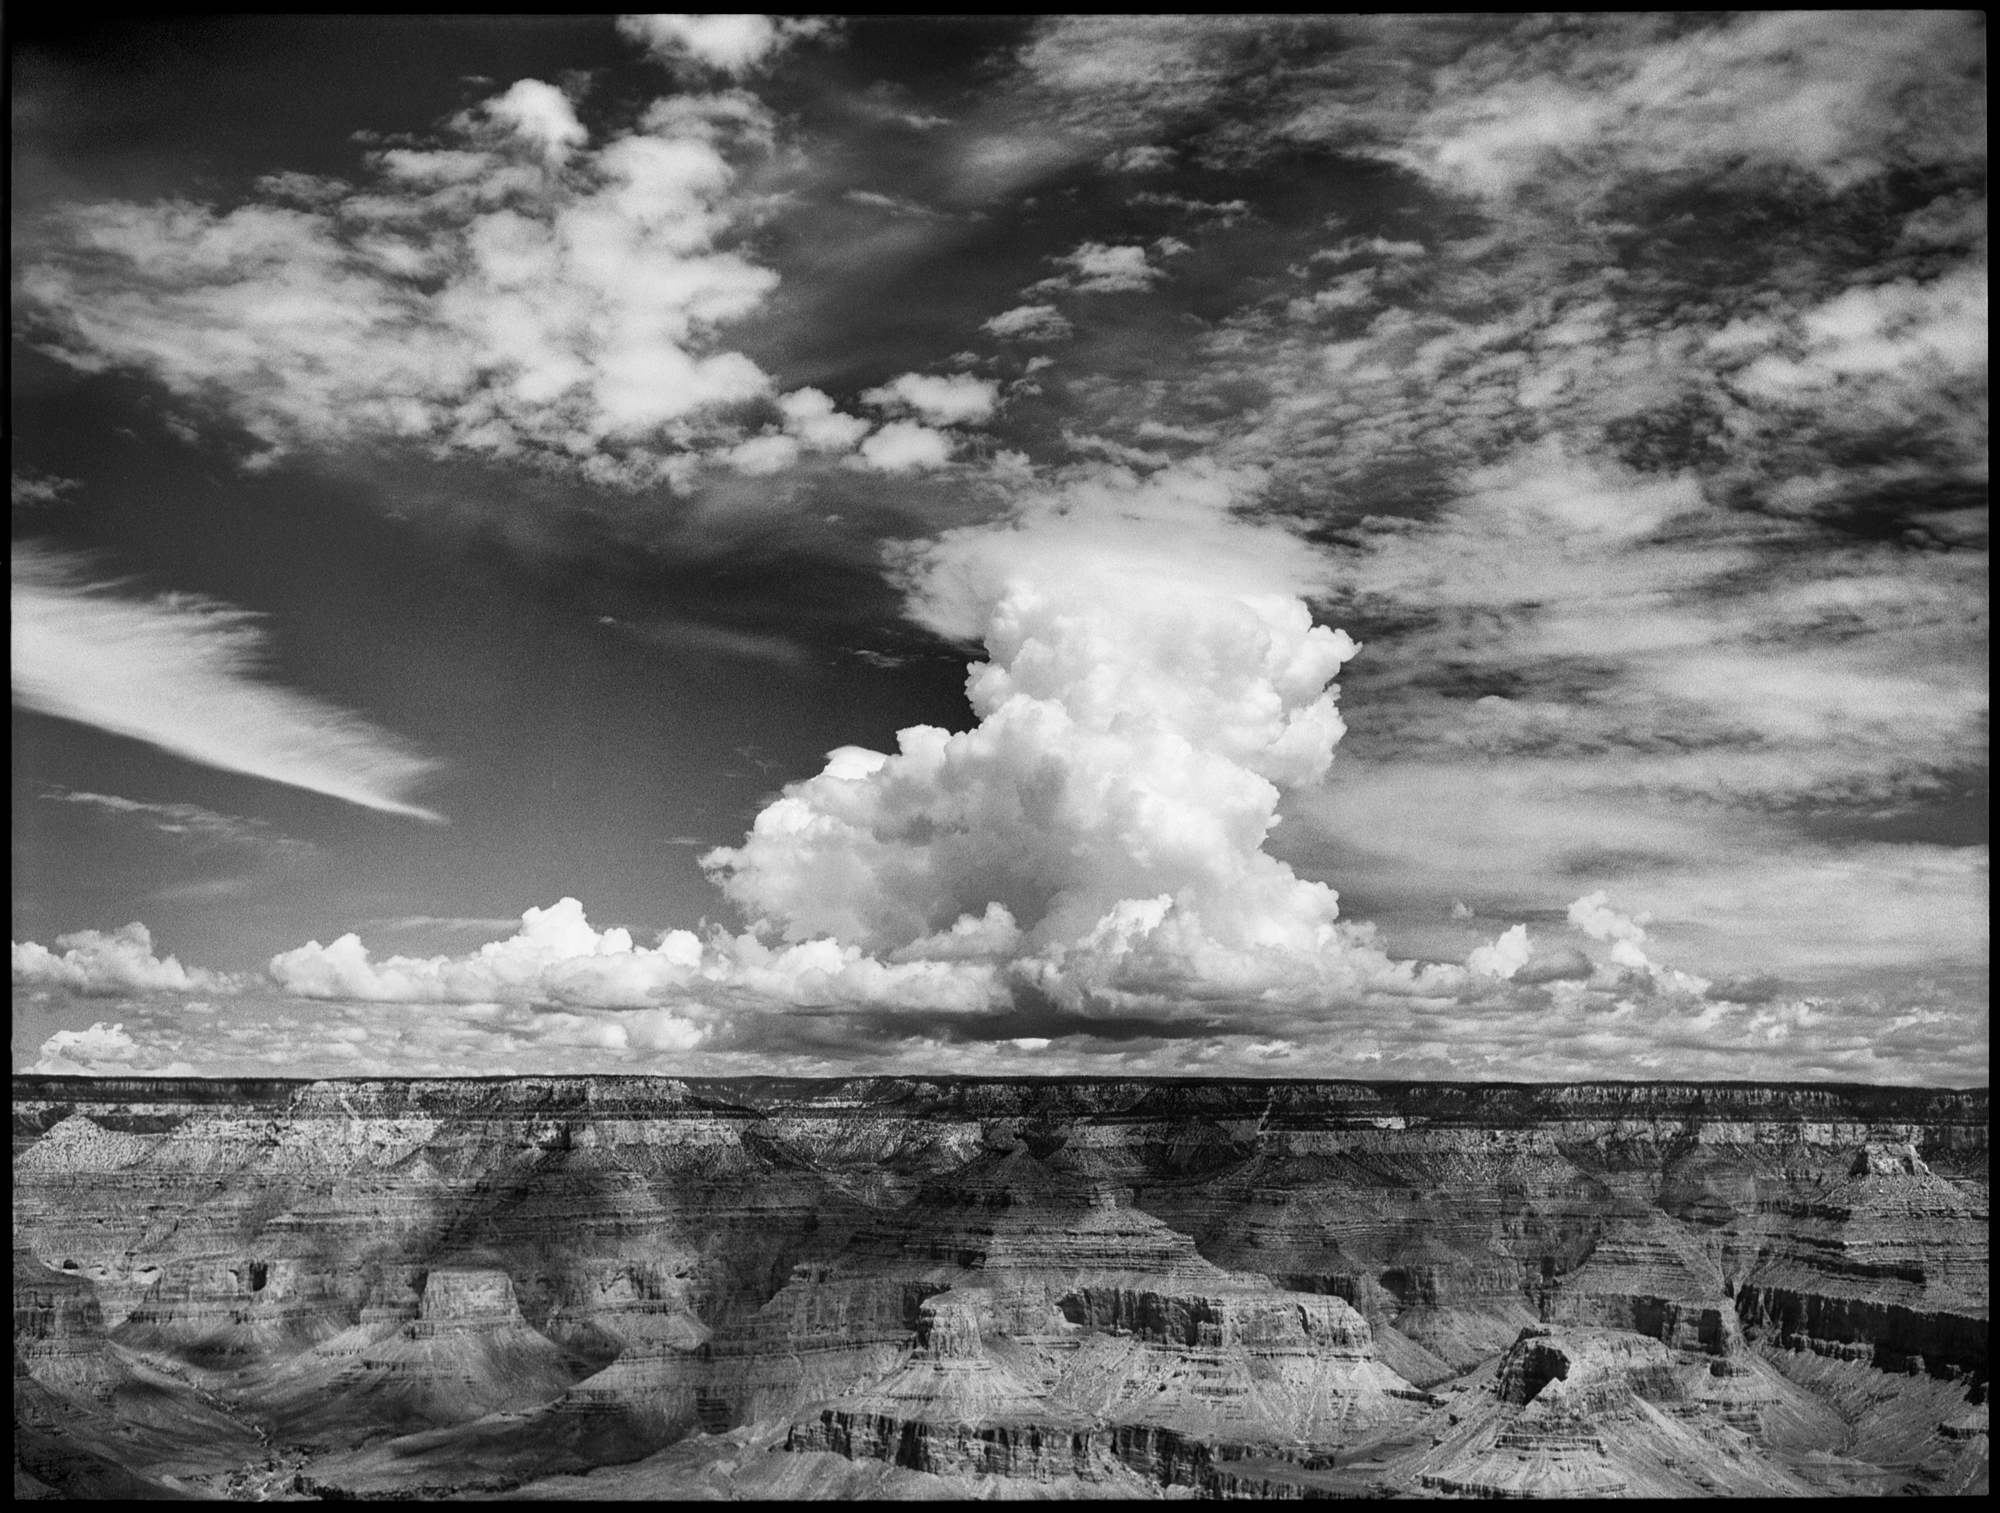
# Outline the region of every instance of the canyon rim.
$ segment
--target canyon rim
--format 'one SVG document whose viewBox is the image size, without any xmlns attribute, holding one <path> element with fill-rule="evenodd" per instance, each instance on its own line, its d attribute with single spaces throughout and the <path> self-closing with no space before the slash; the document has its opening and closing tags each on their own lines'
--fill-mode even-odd
<svg viewBox="0 0 2000 1513">
<path fill-rule="evenodd" d="M 16 1496 L 618 1498 L 1980 1495 L 1987 1490 L 1988 789 L 1984 23 L 1971 12 L 1779 12 L 1441 16 L 11 16 Z"/>
<path fill-rule="evenodd" d="M 16 1078 L 16 1488 L 41 1496 L 674 1498 L 1248 1496 L 1800 1496 L 1983 1492 L 1987 1470 L 1987 1094 L 1795 1084 L 1386 1084 L 1199 1080 L 546 1078 L 316 1082 Z"/>
</svg>

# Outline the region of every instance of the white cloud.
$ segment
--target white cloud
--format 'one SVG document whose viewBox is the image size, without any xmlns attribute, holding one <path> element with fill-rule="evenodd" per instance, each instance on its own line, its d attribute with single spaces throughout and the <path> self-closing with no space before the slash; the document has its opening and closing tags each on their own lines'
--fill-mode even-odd
<svg viewBox="0 0 2000 1513">
<path fill-rule="evenodd" d="M 931 1014 L 931 1028 L 875 1040 L 840 1028 L 842 1003 L 830 996 L 766 1001 L 764 1016 L 731 1007 L 701 1025 L 683 1008 L 603 1010 L 485 1002 L 412 1009 L 401 1003 L 274 1002 L 249 1012 L 161 1015 L 54 1036 L 35 1071 L 62 1073 L 190 1075 L 447 1075 L 625 1071 L 696 1075 L 840 1075 L 920 1069 L 927 1074 L 1154 1076 L 1348 1076 L 1562 1081 L 1606 1076 L 1858 1081 L 1977 1085 L 1987 1064 L 1984 1016 L 1948 1002 L 1925 983 L 1900 993 L 1802 997 L 1755 991 L 1751 1002 L 1691 993 L 1638 976 L 1615 992 L 1566 978 L 1530 988 L 1485 979 L 1464 995 L 1404 996 L 1319 1015 L 1268 1006 L 1283 1027 L 1250 1032 L 1199 1028 L 1189 1034 L 1114 1039 L 1060 1031 L 982 1040 L 954 1033 L 980 1024 L 979 1016 Z M 884 1011 L 910 1022 L 926 1012 L 912 991 L 913 1008 Z"/>
<path fill-rule="evenodd" d="M 1362 761 L 1344 750 L 1340 768 L 1323 790 L 1288 796 L 1280 851 L 1296 865 L 1356 879 L 1397 950 L 1443 955 L 1465 951 L 1463 930 L 1423 925 L 1442 918 L 1453 894 L 1478 900 L 1482 917 L 1548 907 L 1576 897 L 1579 881 L 1606 892 L 1634 920 L 1651 913 L 1642 948 L 1713 976 L 1774 972 L 1827 993 L 1845 993 L 1882 971 L 1899 970 L 1912 982 L 1933 971 L 1982 964 L 1987 936 L 1987 858 L 1984 848 L 1810 840 L 1782 813 L 1673 793 L 1660 777 L 1702 765 L 1697 754 L 1675 757 L 1656 774 L 1633 774 L 1616 758 L 1517 756 Z"/>
<path fill-rule="evenodd" d="M 1255 35 L 1269 36 L 1270 20 L 1257 17 L 1113 14 L 1045 17 L 1038 22 L 1036 35 L 1019 56 L 1025 72 L 1038 88 L 1061 97 L 1071 106 L 1063 125 L 1077 131 L 1132 131 L 1139 122 L 1155 123 L 1204 104 L 1228 70 L 1233 40 Z M 1160 166 L 1171 158 L 1171 149 L 1144 145 L 1113 150 L 1105 164 L 1114 171 L 1142 171 Z"/>
<path fill-rule="evenodd" d="M 1652 17 L 1602 17 L 1580 28 L 1521 27 L 1433 76 L 1430 107 L 1408 125 L 1409 145 L 1391 153 L 1459 187 L 1497 196 L 1578 168 L 1599 176 L 1607 156 L 1629 169 L 1676 169 L 1700 162 L 1754 161 L 1805 168 L 1840 188 L 1893 167 L 1927 165 L 1971 148 L 1950 107 L 1977 97 L 1980 41 L 1963 16 L 1942 12 L 1786 12 L 1743 13 L 1707 25 L 1668 28 Z M 1913 90 L 1934 96 L 1925 110 L 1907 108 Z"/>
<path fill-rule="evenodd" d="M 28 469 L 14 471 L 10 476 L 10 501 L 15 508 L 45 508 L 60 503 L 65 496 L 81 486 L 77 480 Z"/>
<path fill-rule="evenodd" d="M 623 15 L 618 18 L 618 31 L 629 40 L 641 43 L 664 62 L 689 60 L 738 78 L 753 72 L 795 41 L 823 31 L 825 22 L 795 18 L 779 19 L 757 13 Z"/>
<path fill-rule="evenodd" d="M 26 1069 L 32 1075 L 128 1075 L 181 1076 L 194 1075 L 195 1068 L 183 1060 L 161 1064 L 151 1059 L 150 1048 L 140 1046 L 122 1025 L 97 1022 L 85 1030 L 55 1032 L 42 1045 L 38 1060 Z"/>
<path fill-rule="evenodd" d="M 279 857 L 299 858 L 314 852 L 313 844 L 274 832 L 267 821 L 218 813 L 195 804 L 166 804 L 136 801 L 118 796 L 58 788 L 43 795 L 47 800 L 83 805 L 103 813 L 142 822 L 155 831 L 196 845 L 237 847 Z"/>
<path fill-rule="evenodd" d="M 952 440 L 944 433 L 910 421 L 892 421 L 860 444 L 859 457 L 868 466 L 878 471 L 896 473 L 924 470 L 941 466 L 950 460 Z"/>
<path fill-rule="evenodd" d="M 1081 293 L 1144 292 L 1164 276 L 1164 270 L 1149 262 L 1144 247 L 1086 241 L 1069 253 L 1050 260 L 1071 271 L 1033 285 L 1031 292 L 1045 291 Z"/>
<path fill-rule="evenodd" d="M 997 1006 L 991 962 L 958 960 L 948 947 L 932 957 L 888 963 L 866 954 L 857 946 L 823 938 L 772 947 L 749 935 L 732 938 L 718 932 L 705 943 L 688 930 L 665 931 L 656 947 L 636 946 L 626 929 L 596 931 L 575 898 L 565 898 L 546 908 L 528 908 L 515 935 L 460 956 L 394 957 L 376 963 L 357 935 L 348 934 L 325 946 L 315 941 L 272 958 L 269 975 L 286 992 L 300 998 L 385 1003 L 540 1005 L 579 1010 L 654 1010 L 651 1034 L 662 1043 L 685 1049 L 709 1037 L 718 1005 L 753 1011 L 786 1005 L 863 1005 L 958 1013 Z M 990 940 L 990 934 L 974 938 L 983 924 L 960 931 L 958 958 Z"/>
<path fill-rule="evenodd" d="M 1226 201 L 1204 201 L 1175 193 L 1141 192 L 1132 196 L 1129 203 L 1148 205 L 1177 210 L 1194 217 L 1212 221 L 1225 228 L 1247 218 L 1252 212 L 1250 202 L 1241 199 Z M 1176 243 L 1177 250 L 1188 251 L 1186 244 Z M 1171 237 L 1162 241 L 1174 242 Z"/>
<path fill-rule="evenodd" d="M 155 957 L 149 928 L 137 921 L 111 932 L 85 930 L 56 937 L 61 956 L 32 941 L 12 943 L 12 975 L 16 985 L 56 988 L 88 996 L 199 991 L 232 994 L 240 985 L 230 974 L 183 966 L 175 956 Z"/>
<path fill-rule="evenodd" d="M 902 565 L 914 619 L 947 637 L 984 640 L 989 658 L 967 680 L 977 726 L 959 734 L 921 725 L 900 732 L 896 754 L 846 747 L 761 813 L 743 845 L 712 851 L 702 862 L 747 915 L 795 943 L 829 938 L 904 961 L 988 958 L 1016 984 L 1065 1005 L 1185 1007 L 1192 1003 L 1325 1002 L 1331 993 L 1447 991 L 1464 973 L 1394 963 L 1342 924 L 1331 888 L 1301 879 L 1262 849 L 1283 788 L 1317 782 L 1343 729 L 1327 684 L 1355 648 L 1343 634 L 1316 625 L 1297 595 L 1325 566 L 1285 530 L 1244 522 L 1231 509 L 1255 490 L 1255 476 L 1169 469 L 1145 482 L 1104 470 L 1023 502 L 1008 520 L 954 531 L 907 554 Z"/>
<path fill-rule="evenodd" d="M 904 373 L 881 387 L 865 391 L 861 399 L 880 408 L 913 410 L 921 420 L 935 426 L 970 423 L 990 419 L 998 403 L 998 384 L 967 374 L 934 375 Z"/>
<path fill-rule="evenodd" d="M 777 473 L 794 465 L 802 454 L 799 442 L 789 435 L 771 434 L 749 439 L 737 445 L 727 454 L 727 459 L 738 471 L 755 476 Z"/>
<path fill-rule="evenodd" d="M 864 190 L 852 189 L 845 192 L 841 197 L 845 202 L 883 211 L 895 216 L 923 220 L 946 220 L 950 217 L 913 199 Z"/>
<path fill-rule="evenodd" d="M 1108 154 L 1102 162 L 1106 172 L 1123 173 L 1138 173 L 1158 171 L 1172 166 L 1175 154 L 1171 148 L 1148 144 L 1123 148 Z"/>
<path fill-rule="evenodd" d="M 1396 241 L 1385 238 L 1378 234 L 1367 238 L 1349 237 L 1331 248 L 1323 249 L 1312 254 L 1309 262 L 1344 262 L 1365 255 L 1392 260 L 1418 258 L 1426 255 L 1425 245 L 1418 241 Z"/>
<path fill-rule="evenodd" d="M 1761 347 L 1766 350 L 1732 376 L 1737 388 L 1778 403 L 1814 402 L 1839 384 L 1892 385 L 1898 389 L 1984 374 L 1987 358 L 1987 279 L 1984 267 L 1960 266 L 1931 281 L 1896 280 L 1846 291 L 1796 315 L 1791 322 L 1736 322 L 1713 338 L 1714 347 L 1734 358 Z"/>
<path fill-rule="evenodd" d="M 1530 959 L 1533 954 L 1525 925 L 1516 925 L 1504 932 L 1494 943 L 1474 948 L 1467 960 L 1467 967 L 1474 973 L 1501 979 L 1511 979 Z"/>
<path fill-rule="evenodd" d="M 1175 439 L 1223 466 L 1170 468 L 1151 483 L 1082 471 L 995 521 L 903 552 L 912 612 L 934 631 L 986 644 L 972 730 L 906 730 L 894 754 L 842 748 L 710 864 L 762 931 L 699 942 L 697 964 L 529 941 L 470 956 L 372 962 L 356 939 L 301 956 L 299 981 L 380 992 L 379 1026 L 404 994 L 463 1012 L 405 1016 L 413 1055 L 521 1056 L 571 1046 L 636 1057 L 647 1038 L 725 1056 L 776 1006 L 796 1039 L 852 1010 L 969 1014 L 1040 994 L 1072 1009 L 1223 1015 L 1256 1031 L 1117 1050 L 1120 1068 L 1262 1068 L 1296 1054 L 1385 1075 L 1667 1075 L 1951 1076 L 1985 1057 L 1976 999 L 1868 1004 L 1860 976 L 1984 969 L 1984 849 L 1814 841 L 1804 826 L 1834 799 L 1875 821 L 1984 757 L 1984 561 L 1964 510 L 1909 516 L 1951 553 L 1829 539 L 1844 509 L 1983 469 L 1984 278 L 1978 191 L 1961 187 L 1914 216 L 1892 182 L 1841 201 L 1901 206 L 1865 235 L 1826 199 L 1889 167 L 1963 171 L 1983 154 L 1966 17 L 1790 16 L 1334 19 L 1285 29 L 1233 18 L 1089 17 L 1042 21 L 999 108 L 937 142 L 966 195 L 1017 187 L 1066 163 L 1146 173 L 1175 154 L 1130 142 L 1172 139 L 1208 173 L 1303 137 L 1381 155 L 1482 203 L 1482 218 L 1386 219 L 1312 257 L 1336 278 L 1185 329 L 1142 382 L 1070 372 L 1070 445 L 1152 469 L 1170 458 L 1124 442 Z M 876 434 L 819 392 L 734 391 L 778 406 L 779 427 L 750 438 L 703 401 L 660 420 L 598 395 L 596 336 L 500 363 L 499 397 L 462 433 L 451 386 L 458 314 L 424 325 L 437 282 L 467 281 L 462 254 L 527 226 L 569 258 L 597 243 L 569 213 L 587 200 L 629 220 L 649 199 L 605 200 L 610 148 L 585 141 L 559 92 L 528 80 L 469 116 L 438 150 L 382 153 L 368 194 L 301 178 L 271 189 L 229 236 L 267 235 L 288 286 L 236 253 L 176 264 L 168 295 L 253 280 L 265 296 L 338 287 L 387 310 L 380 350 L 421 375 L 383 390 L 422 413 L 282 367 L 232 400 L 272 446 L 314 424 L 504 454 L 505 444 L 615 472 L 702 454 L 757 475 L 856 450 L 851 465 L 911 473 L 949 461 L 960 416 L 885 387 L 870 398 L 911 411 Z M 658 231 L 707 268 L 741 205 L 732 148 L 771 140 L 773 120 L 741 93 L 662 101 L 641 131 L 723 164 Z M 1408 956 L 1407 919 L 1461 891 L 1485 918 L 1548 917 L 1579 892 L 1581 952 L 1440 923 L 1422 952 L 1467 968 L 1397 965 L 1312 876 L 1364 897 Z M 1041 288 L 1061 295 L 1155 288 L 1179 243 L 1079 245 Z M 881 1050 L 931 1066 L 1068 1068 L 1109 1053 L 1037 1034 L 1005 1051 L 951 1044 L 957 1028 Z M 128 360 L 70 337 L 72 357 L 182 366 L 184 396 L 212 391 L 211 331 L 246 331 L 199 310 Z M 1339 729 L 1305 601 L 1371 640 L 1344 678 L 1360 720 L 1329 785 L 1316 785 Z M 1658 958 L 1813 982 L 1816 998 L 1708 999 Z M 1251 515 L 1261 467 L 1273 510 L 1307 501 L 1334 542 L 1324 557 Z M 1023 304 L 984 323 L 998 338 L 1050 341 L 1070 330 L 1055 304 Z M 1023 462 L 952 470 L 951 487 L 1023 489 Z M 673 338 L 683 353 L 714 354 L 716 318 Z M 1321 678 L 1293 687 L 1271 669 L 1287 648 Z M 1236 201 L 1140 200 L 1224 218 Z M 751 48 L 710 62 L 746 70 L 776 54 Z M 1270 724 L 1320 710 L 1288 747 Z M 485 355 L 528 322 L 471 341 Z"/>
<path fill-rule="evenodd" d="M 1031 304 L 1014 307 L 985 321 L 980 328 L 1000 338 L 1036 342 L 1054 341 L 1069 337 L 1073 329 L 1070 322 L 1051 304 Z"/>
<path fill-rule="evenodd" d="M 128 600 L 81 582 L 77 563 L 46 550 L 16 547 L 12 583 L 12 686 L 16 703 L 147 742 L 187 760 L 321 793 L 374 810 L 431 820 L 441 817 L 409 801 L 406 794 L 437 765 L 391 735 L 332 705 L 254 678 L 264 637 L 247 612 L 189 595 L 166 595 L 147 601 Z"/>
<path fill-rule="evenodd" d="M 481 107 L 487 116 L 540 147 L 546 158 L 559 163 L 587 141 L 588 133 L 577 118 L 572 104 L 559 89 L 535 79 L 522 79 Z"/>
<path fill-rule="evenodd" d="M 1645 931 L 1637 921 L 1609 906 L 1607 892 L 1600 890 L 1572 902 L 1567 911 L 1568 921 L 1594 940 L 1612 942 L 1612 960 L 1620 966 L 1646 971 L 1652 964 L 1641 948 L 1646 938 Z"/>
<path fill-rule="evenodd" d="M 830 397 L 815 388 L 803 388 L 779 397 L 777 402 L 784 418 L 785 431 L 815 450 L 835 452 L 848 450 L 857 444 L 870 428 L 869 421 L 839 412 Z"/>
<path fill-rule="evenodd" d="M 735 444 L 717 408 L 767 395 L 770 381 L 750 358 L 718 345 L 716 328 L 755 310 L 776 285 L 776 274 L 716 245 L 738 214 L 730 154 L 767 147 L 774 122 L 754 99 L 739 92 L 672 96 L 649 107 L 636 126 L 591 147 L 567 99 L 550 85 L 527 79 L 452 122 L 441 145 L 373 153 L 374 183 L 361 189 L 291 174 L 264 182 L 260 197 L 227 212 L 185 201 L 72 205 L 41 227 L 22 260 L 21 307 L 47 351 L 83 369 L 128 368 L 149 373 L 190 406 L 220 406 L 261 444 L 266 461 L 292 447 L 395 439 L 446 452 L 538 461 L 614 482 L 651 482 L 689 452 Z"/>
<path fill-rule="evenodd" d="M 1290 19 L 1291 49 L 1242 46 L 1253 27 L 1269 40 L 1269 23 L 1241 17 L 1107 15 L 1045 19 L 1023 54 L 1026 102 L 1073 133 L 1107 140 L 1157 137 L 1213 112 L 1226 122 L 1190 149 L 1199 156 L 1237 161 L 1305 139 L 1384 157 L 1458 190 L 1506 202 L 1523 189 L 1560 200 L 1597 193 L 1624 175 L 1781 169 L 1811 173 L 1838 190 L 1886 171 L 1980 161 L 1984 144 L 1981 20 L 1970 12 L 1785 11 L 1690 17 L 1635 12 L 1569 16 L 1331 16 Z M 1249 83 L 1263 106 L 1246 117 L 1240 103 Z M 1126 151 L 1115 148 L 1104 161 L 1110 171 L 1127 170 Z"/>
<path fill-rule="evenodd" d="M 672 931 L 657 948 L 635 948 L 629 932 L 618 928 L 600 933 L 590 927 L 577 900 L 566 897 L 547 909 L 531 908 L 523 915 L 519 932 L 508 940 L 490 943 L 469 957 L 393 957 L 376 965 L 356 934 L 347 934 L 323 947 L 317 940 L 271 959 L 270 976 L 287 991 L 302 997 L 404 1002 L 471 1002 L 533 999 L 562 1003 L 642 1007 L 656 1003 L 658 991 L 686 985 L 700 965 L 701 945 L 689 931 Z"/>
</svg>

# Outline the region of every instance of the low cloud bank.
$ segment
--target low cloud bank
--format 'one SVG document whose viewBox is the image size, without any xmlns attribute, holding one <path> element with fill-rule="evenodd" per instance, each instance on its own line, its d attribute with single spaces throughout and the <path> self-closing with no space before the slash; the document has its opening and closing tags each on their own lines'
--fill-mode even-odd
<svg viewBox="0 0 2000 1513">
<path fill-rule="evenodd" d="M 12 981 L 18 986 L 55 988 L 90 997 L 157 992 L 193 992 L 228 993 L 237 991 L 243 980 L 231 974 L 183 966 L 175 956 L 156 957 L 149 927 L 136 921 L 111 932 L 83 930 L 56 937 L 60 955 L 33 941 L 11 943 Z"/>
</svg>

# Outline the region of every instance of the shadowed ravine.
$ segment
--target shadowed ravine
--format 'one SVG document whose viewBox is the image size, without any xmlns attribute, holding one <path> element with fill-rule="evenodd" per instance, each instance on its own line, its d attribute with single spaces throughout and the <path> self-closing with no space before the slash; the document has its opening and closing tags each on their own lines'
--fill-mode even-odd
<svg viewBox="0 0 2000 1513">
<path fill-rule="evenodd" d="M 1987 1479 L 1987 1092 L 1803 1085 L 613 1078 L 317 1082 L 14 1078 L 16 1496 L 935 1497 L 999 1489 L 1011 1495 L 1821 1495 L 1984 1492 Z"/>
</svg>

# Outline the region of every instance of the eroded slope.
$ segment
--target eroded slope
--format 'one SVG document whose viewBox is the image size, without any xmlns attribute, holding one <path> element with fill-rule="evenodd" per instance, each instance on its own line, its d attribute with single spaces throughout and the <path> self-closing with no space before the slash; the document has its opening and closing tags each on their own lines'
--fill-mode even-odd
<svg viewBox="0 0 2000 1513">
<path fill-rule="evenodd" d="M 1629 1085 L 1526 1087 L 1368 1084 L 590 1079 L 252 1084 L 16 1078 L 16 1487 L 25 1494 L 926 1495 L 980 1488 L 1038 1495 L 1405 1493 L 1428 1495 L 1757 1494 L 1979 1489 L 1986 1475 L 1986 1093 L 1862 1088 Z"/>
</svg>

